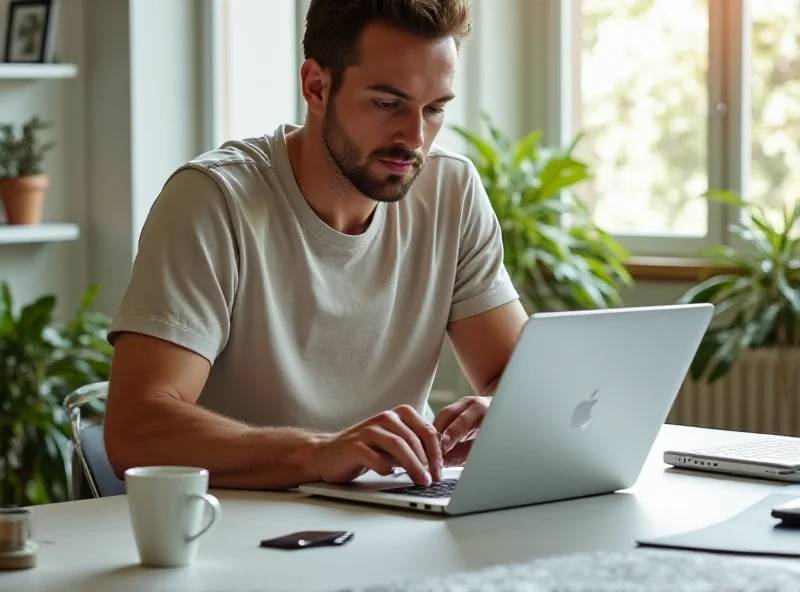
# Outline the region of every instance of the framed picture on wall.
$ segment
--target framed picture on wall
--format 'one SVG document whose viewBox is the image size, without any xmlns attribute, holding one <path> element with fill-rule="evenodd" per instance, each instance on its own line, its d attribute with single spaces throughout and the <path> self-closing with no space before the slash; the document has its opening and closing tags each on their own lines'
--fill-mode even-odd
<svg viewBox="0 0 800 592">
<path fill-rule="evenodd" d="M 6 35 L 5 62 L 12 63 L 43 63 L 52 61 L 57 5 L 58 0 L 10 0 L 8 4 Z"/>
</svg>

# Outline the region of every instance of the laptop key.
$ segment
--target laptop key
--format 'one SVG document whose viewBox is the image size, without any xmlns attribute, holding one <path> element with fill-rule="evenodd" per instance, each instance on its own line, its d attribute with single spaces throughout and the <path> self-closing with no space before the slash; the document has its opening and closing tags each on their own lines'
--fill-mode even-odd
<svg viewBox="0 0 800 592">
<path fill-rule="evenodd" d="M 457 479 L 446 479 L 442 481 L 434 483 L 430 486 L 403 486 L 384 489 L 381 492 L 402 495 L 406 495 L 418 497 L 437 498 L 441 498 L 450 497 L 455 487 Z"/>
</svg>

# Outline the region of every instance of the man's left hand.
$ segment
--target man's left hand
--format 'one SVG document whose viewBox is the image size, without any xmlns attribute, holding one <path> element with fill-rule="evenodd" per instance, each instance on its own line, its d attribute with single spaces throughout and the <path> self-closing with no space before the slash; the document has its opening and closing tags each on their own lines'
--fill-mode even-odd
<svg viewBox="0 0 800 592">
<path fill-rule="evenodd" d="M 443 459 L 445 466 L 459 466 L 464 463 L 490 404 L 491 398 L 486 396 L 468 396 L 442 409 L 435 419 L 433 424 L 441 436 L 441 447 Z"/>
</svg>

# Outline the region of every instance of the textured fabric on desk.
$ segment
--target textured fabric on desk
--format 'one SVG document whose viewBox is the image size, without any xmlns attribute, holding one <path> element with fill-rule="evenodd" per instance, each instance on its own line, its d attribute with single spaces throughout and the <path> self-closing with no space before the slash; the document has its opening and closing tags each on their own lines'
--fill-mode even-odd
<svg viewBox="0 0 800 592">
<path fill-rule="evenodd" d="M 796 592 L 800 591 L 800 573 L 771 564 L 767 565 L 730 556 L 672 551 L 635 550 L 623 553 L 585 553 L 537 560 L 529 563 L 491 567 L 483 570 L 415 581 L 400 582 L 358 589 L 358 592 Z"/>
</svg>

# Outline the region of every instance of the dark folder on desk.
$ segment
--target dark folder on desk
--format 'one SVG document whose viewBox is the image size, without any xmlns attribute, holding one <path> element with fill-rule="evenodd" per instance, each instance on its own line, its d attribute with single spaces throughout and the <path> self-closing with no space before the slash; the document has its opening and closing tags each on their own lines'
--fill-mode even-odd
<svg viewBox="0 0 800 592">
<path fill-rule="evenodd" d="M 781 526 L 780 521 L 770 515 L 771 509 L 776 505 L 796 499 L 799 495 L 774 494 L 768 496 L 745 510 L 725 521 L 697 530 L 659 538 L 638 541 L 640 546 L 676 548 L 677 549 L 759 555 L 800 557 L 800 529 Z"/>
</svg>

